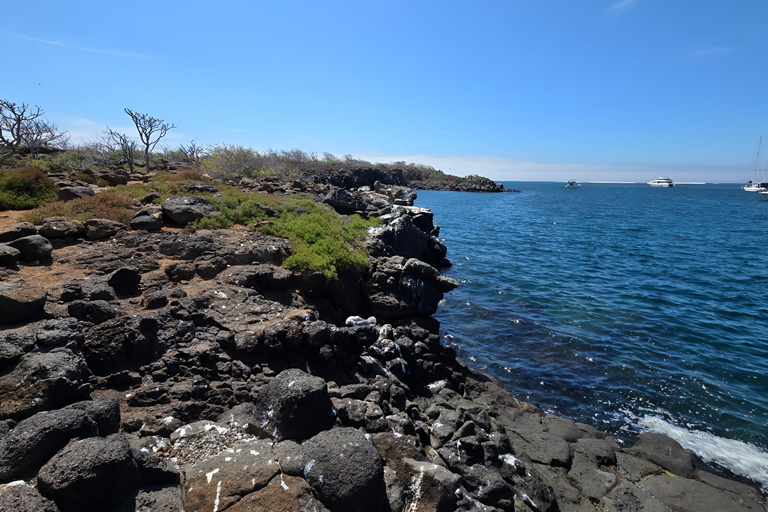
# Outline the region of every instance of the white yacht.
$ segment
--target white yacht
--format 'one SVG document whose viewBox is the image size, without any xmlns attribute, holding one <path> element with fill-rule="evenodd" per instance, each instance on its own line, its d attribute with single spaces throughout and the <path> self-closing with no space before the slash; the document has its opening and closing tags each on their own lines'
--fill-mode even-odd
<svg viewBox="0 0 768 512">
<path fill-rule="evenodd" d="M 662 176 L 657 179 L 649 182 L 648 181 L 648 185 L 655 187 L 674 187 L 674 183 L 668 176 Z"/>
<path fill-rule="evenodd" d="M 757 154 L 755 160 L 755 167 L 754 167 L 752 179 L 748 181 L 743 185 L 742 184 L 742 189 L 747 192 L 761 192 L 768 191 L 768 182 L 762 182 L 756 181 L 757 176 L 756 176 L 762 137 L 760 137 L 757 150 Z"/>
<path fill-rule="evenodd" d="M 768 193 L 768 183 L 762 182 L 756 182 L 751 180 L 742 185 L 742 189 L 747 192 L 753 192 Z"/>
<path fill-rule="evenodd" d="M 574 180 L 569 180 L 565 186 L 563 188 L 573 189 L 576 188 L 580 187 L 580 184 L 578 183 Z"/>
</svg>

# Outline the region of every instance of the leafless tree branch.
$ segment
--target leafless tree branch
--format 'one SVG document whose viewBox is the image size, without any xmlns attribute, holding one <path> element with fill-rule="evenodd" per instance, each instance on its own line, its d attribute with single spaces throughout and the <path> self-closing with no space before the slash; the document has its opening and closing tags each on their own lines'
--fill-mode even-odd
<svg viewBox="0 0 768 512">
<path fill-rule="evenodd" d="M 0 99 L 0 163 L 18 152 L 19 148 L 23 145 L 27 131 L 27 126 L 45 114 L 39 106 L 31 106 L 24 103 L 19 104 L 2 99 Z"/>
<path fill-rule="evenodd" d="M 135 125 L 139 134 L 141 141 L 144 145 L 145 161 L 145 169 L 148 174 L 150 171 L 150 164 L 149 155 L 151 150 L 156 146 L 160 139 L 164 137 L 170 129 L 176 128 L 176 125 L 165 123 L 163 119 L 158 119 L 146 114 L 135 112 L 125 107 L 125 112 L 131 118 Z"/>
</svg>

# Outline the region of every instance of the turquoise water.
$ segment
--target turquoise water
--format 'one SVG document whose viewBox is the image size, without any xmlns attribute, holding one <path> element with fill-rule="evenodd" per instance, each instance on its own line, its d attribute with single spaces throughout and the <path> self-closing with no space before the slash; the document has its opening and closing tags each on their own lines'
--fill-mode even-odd
<svg viewBox="0 0 768 512">
<path fill-rule="evenodd" d="M 462 286 L 447 294 L 436 315 L 442 327 L 445 342 L 456 347 L 461 357 L 474 367 L 496 376 L 512 394 L 545 410 L 592 424 L 627 442 L 639 431 L 664 432 L 704 459 L 768 487 L 768 200 L 758 194 L 744 192 L 736 185 L 682 185 L 668 189 L 638 184 L 584 184 L 577 190 L 564 189 L 561 183 L 509 182 L 504 186 L 522 193 L 492 194 L 420 191 L 417 205 L 432 209 L 454 266 L 443 273 L 459 280 Z"/>
</svg>

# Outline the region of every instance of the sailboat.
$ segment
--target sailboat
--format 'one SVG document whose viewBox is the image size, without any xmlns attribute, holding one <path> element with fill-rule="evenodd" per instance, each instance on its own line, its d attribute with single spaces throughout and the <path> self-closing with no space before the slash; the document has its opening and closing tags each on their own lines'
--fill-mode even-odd
<svg viewBox="0 0 768 512">
<path fill-rule="evenodd" d="M 749 192 L 759 192 L 768 191 L 768 182 L 757 182 L 756 177 L 759 155 L 761 145 L 762 137 L 760 137 L 757 152 L 755 163 L 755 166 L 752 179 L 746 182 L 742 187 L 743 190 Z"/>
</svg>

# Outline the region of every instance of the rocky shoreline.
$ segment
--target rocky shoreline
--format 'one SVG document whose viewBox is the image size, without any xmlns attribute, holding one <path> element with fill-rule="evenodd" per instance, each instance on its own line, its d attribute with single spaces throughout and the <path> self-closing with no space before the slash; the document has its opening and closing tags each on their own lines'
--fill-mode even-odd
<svg viewBox="0 0 768 512">
<path fill-rule="evenodd" d="M 630 448 L 588 425 L 544 413 L 512 397 L 493 379 L 469 368 L 439 339 L 437 322 L 431 317 L 444 294 L 459 284 L 438 271 L 450 263 L 429 209 L 413 207 L 414 192 L 392 178 L 351 173 L 350 178 L 328 176 L 286 184 L 240 180 L 241 189 L 310 193 L 340 213 L 381 217 L 382 225 L 368 234 L 369 271 L 343 272 L 331 282 L 318 273 L 294 271 L 280 265 L 292 250 L 288 241 L 242 228 L 199 230 L 185 228 L 173 204 L 144 207 L 129 229 L 109 221 L 78 222 L 54 217 L 40 226 L 19 222 L 0 230 L 0 511 L 243 511 L 252 510 L 409 511 L 766 511 L 765 498 L 757 489 L 698 469 L 694 458 L 671 439 L 659 434 L 642 434 Z"/>
</svg>

